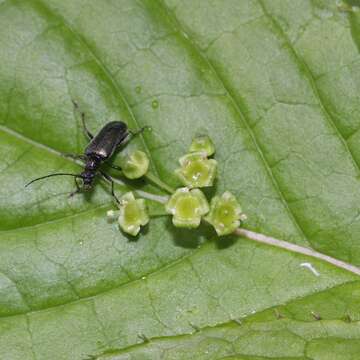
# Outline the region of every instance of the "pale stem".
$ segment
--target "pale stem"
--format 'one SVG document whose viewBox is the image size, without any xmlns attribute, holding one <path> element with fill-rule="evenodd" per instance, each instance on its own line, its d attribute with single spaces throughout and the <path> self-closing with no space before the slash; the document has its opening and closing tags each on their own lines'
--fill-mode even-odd
<svg viewBox="0 0 360 360">
<path fill-rule="evenodd" d="M 322 260 L 330 264 L 348 271 L 358 275 L 360 275 L 360 268 L 316 251 L 312 249 L 294 244 L 281 240 L 242 228 L 239 228 L 234 231 L 235 234 L 257 242 L 273 246 L 297 253 L 309 256 L 318 259 Z"/>
</svg>

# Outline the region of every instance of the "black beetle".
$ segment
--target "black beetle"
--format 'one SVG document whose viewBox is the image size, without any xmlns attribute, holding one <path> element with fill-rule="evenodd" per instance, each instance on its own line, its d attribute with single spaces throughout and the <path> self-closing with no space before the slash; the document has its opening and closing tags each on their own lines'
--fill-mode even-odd
<svg viewBox="0 0 360 360">
<path fill-rule="evenodd" d="M 86 192 L 92 190 L 94 178 L 99 174 L 111 183 L 111 191 L 112 195 L 117 202 L 119 202 L 114 192 L 114 182 L 110 176 L 100 169 L 100 166 L 113 155 L 115 151 L 119 146 L 124 145 L 134 136 L 142 132 L 146 127 L 141 128 L 138 132 L 133 133 L 128 129 L 127 124 L 121 121 L 113 121 L 106 124 L 99 132 L 96 136 L 92 135 L 90 131 L 87 128 L 85 121 L 85 114 L 81 113 L 82 122 L 84 133 L 89 138 L 90 142 L 84 151 L 84 155 L 70 154 L 63 154 L 74 159 L 82 159 L 85 163 L 84 170 L 81 174 L 61 173 L 55 173 L 47 175 L 34 179 L 25 185 L 25 187 L 39 180 L 55 176 L 73 176 L 75 180 L 76 188 L 70 195 L 71 196 L 83 191 Z M 110 167 L 121 171 L 120 167 L 107 164 Z M 82 179 L 82 184 L 80 185 L 76 179 Z M 74 102 L 75 109 L 79 106 Z"/>
</svg>

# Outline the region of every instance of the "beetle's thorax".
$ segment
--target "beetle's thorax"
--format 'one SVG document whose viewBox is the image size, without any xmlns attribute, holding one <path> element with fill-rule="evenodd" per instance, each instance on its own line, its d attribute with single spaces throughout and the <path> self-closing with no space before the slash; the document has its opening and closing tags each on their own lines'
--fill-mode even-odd
<svg viewBox="0 0 360 360">
<path fill-rule="evenodd" d="M 85 165 L 85 171 L 93 171 L 95 172 L 100 165 L 102 161 L 103 160 L 99 157 L 95 155 L 90 155 L 92 156 L 88 156 Z"/>
<path fill-rule="evenodd" d="M 95 156 L 88 156 L 88 157 L 85 164 L 85 168 L 83 172 L 81 173 L 81 177 L 83 181 L 83 190 L 87 191 L 91 189 L 93 181 L 96 175 L 96 171 L 100 165 L 102 160 L 99 157 Z"/>
</svg>

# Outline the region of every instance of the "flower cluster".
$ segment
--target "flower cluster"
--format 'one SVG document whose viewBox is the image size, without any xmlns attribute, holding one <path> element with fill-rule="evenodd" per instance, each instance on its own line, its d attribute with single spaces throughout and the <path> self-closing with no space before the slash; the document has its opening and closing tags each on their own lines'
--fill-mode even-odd
<svg viewBox="0 0 360 360">
<path fill-rule="evenodd" d="M 205 196 L 199 188 L 208 187 L 213 185 L 216 177 L 217 161 L 210 158 L 215 152 L 215 148 L 213 143 L 209 137 L 204 136 L 194 138 L 190 147 L 189 153 L 179 159 L 181 167 L 174 172 L 187 187 L 178 189 L 171 197 L 166 206 L 167 212 L 173 215 L 173 224 L 178 227 L 186 227 L 191 228 L 199 226 L 201 219 L 203 219 L 212 225 L 219 236 L 231 234 L 240 224 L 245 218 L 240 206 L 234 196 L 228 191 L 221 196 L 215 196 L 209 205 Z"/>
<path fill-rule="evenodd" d="M 185 187 L 181 187 L 174 191 L 165 205 L 165 211 L 172 216 L 173 226 L 187 228 L 195 228 L 199 226 L 202 219 L 213 226 L 218 236 L 228 235 L 234 232 L 247 217 L 242 212 L 241 208 L 234 195 L 227 191 L 220 196 L 216 196 L 212 198 L 209 205 L 208 200 L 200 188 L 213 186 L 217 171 L 217 161 L 211 157 L 215 152 L 215 147 L 209 136 L 200 136 L 193 139 L 188 153 L 179 159 L 180 167 L 174 172 Z M 133 192 L 128 192 L 120 198 L 119 211 L 109 211 L 107 216 L 111 219 L 117 218 L 121 229 L 125 232 L 134 236 L 138 234 L 141 226 L 146 225 L 149 221 L 149 217 L 144 199 L 135 199 Z M 149 166 L 149 159 L 143 151 L 136 151 L 121 160 L 121 165 L 124 176 L 130 179 L 136 179 L 145 175 L 150 179 L 155 180 L 147 174 Z"/>
</svg>

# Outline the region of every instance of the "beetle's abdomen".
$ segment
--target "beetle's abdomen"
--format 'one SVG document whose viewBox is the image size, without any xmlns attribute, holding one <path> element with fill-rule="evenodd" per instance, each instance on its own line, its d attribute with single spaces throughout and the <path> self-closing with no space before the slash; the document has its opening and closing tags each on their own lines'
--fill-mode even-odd
<svg viewBox="0 0 360 360">
<path fill-rule="evenodd" d="M 117 147 L 128 135 L 128 130 L 127 126 L 124 122 L 118 121 L 114 121 L 106 124 L 100 131 L 91 141 L 85 150 L 85 154 L 88 156 L 94 156 L 94 155 L 103 159 L 106 159 L 112 156 Z"/>
</svg>

